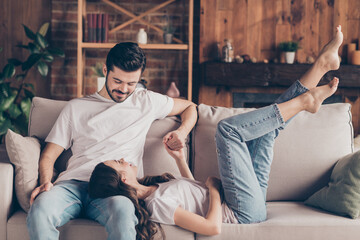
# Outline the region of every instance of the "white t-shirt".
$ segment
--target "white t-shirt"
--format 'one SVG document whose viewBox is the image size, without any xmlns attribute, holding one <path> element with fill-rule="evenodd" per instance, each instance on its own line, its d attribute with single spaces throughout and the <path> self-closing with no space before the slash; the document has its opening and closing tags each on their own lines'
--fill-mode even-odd
<svg viewBox="0 0 360 240">
<path fill-rule="evenodd" d="M 171 112 L 174 103 L 172 98 L 144 89 L 136 89 L 124 102 L 118 103 L 103 97 L 97 93 L 81 98 L 71 100 L 63 109 L 48 136 L 45 142 L 51 142 L 61 146 L 65 149 L 71 148 L 73 155 L 69 160 L 66 171 L 61 173 L 56 181 L 75 179 L 85 181 L 89 181 L 92 171 L 97 164 L 104 161 L 123 158 L 130 163 L 138 167 L 138 177 L 143 177 L 143 168 L 142 159 L 146 135 L 151 125 L 154 120 L 164 118 Z"/>
<path fill-rule="evenodd" d="M 209 206 L 209 195 L 208 188 L 201 182 L 181 177 L 164 183 L 158 183 L 159 187 L 150 195 L 146 198 L 144 200 L 152 221 L 164 224 L 174 225 L 174 214 L 177 207 L 180 207 L 186 210 L 204 217 L 206 217 Z M 239 223 L 233 212 L 224 201 L 222 205 L 222 223 Z"/>
</svg>

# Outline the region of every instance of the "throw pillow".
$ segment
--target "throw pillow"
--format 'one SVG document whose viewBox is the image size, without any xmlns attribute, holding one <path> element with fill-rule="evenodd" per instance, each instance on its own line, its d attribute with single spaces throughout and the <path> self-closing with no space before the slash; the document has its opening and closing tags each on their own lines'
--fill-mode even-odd
<svg viewBox="0 0 360 240">
<path fill-rule="evenodd" d="M 329 184 L 308 198 L 305 202 L 305 204 L 323 209 L 342 216 L 347 216 L 354 219 L 358 217 L 360 212 L 360 150 L 355 153 L 347 155 L 337 162 L 331 174 L 330 180 Z"/>
<path fill-rule="evenodd" d="M 11 162 L 15 167 L 15 188 L 16 196 L 20 205 L 25 212 L 29 211 L 30 205 L 30 198 L 32 190 L 37 186 L 38 180 L 38 164 L 40 156 L 41 148 L 39 141 L 35 138 L 31 137 L 24 137 L 8 129 L 5 139 L 6 148 L 9 158 Z"/>
</svg>

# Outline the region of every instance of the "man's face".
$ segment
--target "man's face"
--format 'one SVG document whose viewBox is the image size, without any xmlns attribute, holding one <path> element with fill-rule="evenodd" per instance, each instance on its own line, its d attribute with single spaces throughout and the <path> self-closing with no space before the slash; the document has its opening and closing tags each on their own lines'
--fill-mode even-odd
<svg viewBox="0 0 360 240">
<path fill-rule="evenodd" d="M 141 75 L 141 69 L 131 72 L 127 72 L 120 69 L 114 66 L 112 71 L 107 71 L 105 64 L 103 70 L 106 77 L 106 81 L 105 85 L 106 89 L 105 97 L 114 101 L 118 103 L 125 101 L 134 91 L 136 87 L 136 85 L 140 79 Z"/>
</svg>

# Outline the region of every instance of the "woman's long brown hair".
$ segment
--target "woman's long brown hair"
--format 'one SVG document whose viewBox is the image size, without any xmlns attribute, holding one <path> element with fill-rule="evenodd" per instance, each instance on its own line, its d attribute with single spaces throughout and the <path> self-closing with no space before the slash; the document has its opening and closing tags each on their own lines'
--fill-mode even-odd
<svg viewBox="0 0 360 240">
<path fill-rule="evenodd" d="M 163 233 L 161 226 L 149 220 L 149 214 L 146 208 L 145 203 L 142 199 L 138 199 L 136 189 L 121 181 L 121 175 L 117 171 L 103 163 L 99 163 L 95 168 L 91 176 L 89 184 L 89 193 L 90 197 L 95 198 L 104 198 L 112 196 L 121 195 L 126 197 L 131 200 L 135 207 L 135 214 L 138 219 L 138 223 L 135 228 L 136 228 L 137 235 L 136 240 L 151 240 L 157 232 L 158 228 L 161 230 L 163 237 L 165 237 Z M 174 176 L 166 172 L 165 174 L 157 176 L 149 176 L 139 179 L 139 184 L 140 183 L 146 186 L 156 185 L 159 183 L 166 182 L 174 178 Z"/>
</svg>

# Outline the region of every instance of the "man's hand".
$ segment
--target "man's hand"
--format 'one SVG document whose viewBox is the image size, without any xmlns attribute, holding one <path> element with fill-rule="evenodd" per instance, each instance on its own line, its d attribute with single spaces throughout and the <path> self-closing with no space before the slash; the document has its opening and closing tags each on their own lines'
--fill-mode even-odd
<svg viewBox="0 0 360 240">
<path fill-rule="evenodd" d="M 171 150 L 179 150 L 185 147 L 185 140 L 186 136 L 184 136 L 184 134 L 178 130 L 177 130 L 170 132 L 164 136 L 163 141 Z"/>
<path fill-rule="evenodd" d="M 50 182 L 48 182 L 43 184 L 38 187 L 37 187 L 32 191 L 30 201 L 30 205 L 32 205 L 36 197 L 41 193 L 45 191 L 50 191 L 53 186 L 54 185 Z"/>
</svg>

